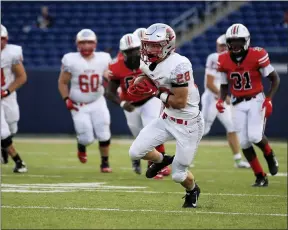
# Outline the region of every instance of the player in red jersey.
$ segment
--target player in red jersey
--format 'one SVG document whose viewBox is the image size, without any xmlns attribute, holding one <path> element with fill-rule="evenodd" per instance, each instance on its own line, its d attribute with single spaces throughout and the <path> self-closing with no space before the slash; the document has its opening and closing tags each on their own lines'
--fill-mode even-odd
<svg viewBox="0 0 288 230">
<path fill-rule="evenodd" d="M 219 55 L 218 62 L 218 71 L 221 72 L 221 83 L 220 98 L 216 105 L 219 112 L 223 112 L 225 108 L 223 103 L 228 93 L 228 85 L 232 94 L 231 101 L 233 108 L 233 117 L 236 129 L 239 133 L 240 144 L 244 155 L 250 164 L 256 177 L 256 182 L 252 185 L 259 187 L 268 186 L 268 180 L 266 174 L 263 170 L 252 144 L 254 144 L 261 149 L 268 164 L 269 170 L 271 175 L 276 175 L 278 171 L 278 163 L 274 153 L 269 144 L 264 132 L 266 120 L 272 113 L 272 99 L 278 88 L 280 80 L 278 75 L 270 63 L 268 54 L 263 48 L 257 47 L 249 47 L 250 41 L 250 34 L 247 28 L 241 24 L 234 24 L 226 31 L 226 42 L 229 50 Z M 265 96 L 263 92 L 262 77 L 270 79 L 271 85 L 270 89 Z"/>
<path fill-rule="evenodd" d="M 120 52 L 115 60 L 110 63 L 109 68 L 109 82 L 106 93 L 106 97 L 113 102 L 121 106 L 124 110 L 128 125 L 134 137 L 135 137 L 140 133 L 141 129 L 154 119 L 158 118 L 160 114 L 162 106 L 162 101 L 155 97 L 144 98 L 132 98 L 127 92 L 130 80 L 142 74 L 141 70 L 139 69 L 140 65 L 140 52 L 141 40 L 134 34 L 125 34 L 120 41 Z M 132 161 L 134 170 L 137 174 L 141 174 L 141 169 L 140 160 Z M 166 167 L 154 179 L 160 179 L 170 174 L 170 168 Z M 164 145 L 160 145 L 156 149 L 163 154 L 165 154 L 165 150 Z M 119 94 L 117 92 L 118 87 L 120 87 Z"/>
</svg>

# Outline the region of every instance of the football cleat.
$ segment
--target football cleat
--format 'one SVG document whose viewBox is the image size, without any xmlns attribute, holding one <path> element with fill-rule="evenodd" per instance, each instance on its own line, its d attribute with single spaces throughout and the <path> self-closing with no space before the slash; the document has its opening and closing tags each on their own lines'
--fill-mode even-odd
<svg viewBox="0 0 288 230">
<path fill-rule="evenodd" d="M 79 159 L 81 163 L 86 163 L 87 161 L 87 156 L 86 152 L 78 152 L 78 159 Z"/>
<path fill-rule="evenodd" d="M 18 163 L 17 162 L 13 171 L 15 173 L 26 173 L 28 170 L 26 166 L 25 162 L 22 161 Z"/>
<path fill-rule="evenodd" d="M 141 174 L 141 160 L 133 160 L 132 163 L 132 167 L 134 172 L 139 175 Z"/>
<path fill-rule="evenodd" d="M 112 172 L 112 168 L 110 168 L 108 163 L 104 163 L 106 164 L 101 164 L 100 167 L 100 171 L 103 173 L 111 173 Z"/>
<path fill-rule="evenodd" d="M 163 168 L 160 172 L 160 174 L 162 174 L 164 176 L 169 176 L 171 173 L 171 169 L 167 166 Z"/>
<path fill-rule="evenodd" d="M 254 184 L 252 184 L 252 187 L 267 187 L 268 185 L 268 179 L 265 173 L 264 177 L 261 172 L 260 174 L 256 175 L 256 180 Z"/>
<path fill-rule="evenodd" d="M 265 158 L 267 162 L 270 174 L 273 176 L 277 174 L 278 172 L 278 167 L 279 165 L 275 155 L 273 151 L 268 155 L 264 155 Z"/>
<path fill-rule="evenodd" d="M 163 159 L 161 163 L 154 163 L 147 169 L 146 173 L 146 177 L 148 178 L 152 178 L 156 176 L 163 168 L 169 165 L 173 162 L 174 156 L 164 155 Z"/>
<path fill-rule="evenodd" d="M 238 161 L 240 162 L 234 164 L 234 167 L 237 168 L 250 168 L 251 167 L 249 163 L 243 160 Z"/>
<path fill-rule="evenodd" d="M 196 183 L 194 189 L 190 191 L 186 191 L 186 195 L 182 198 L 185 198 L 185 201 L 183 205 L 181 206 L 184 208 L 196 208 L 197 206 L 198 200 L 200 195 L 200 191 L 201 192 L 199 187 Z"/>
<path fill-rule="evenodd" d="M 153 179 L 160 180 L 164 178 L 163 174 L 159 173 L 154 177 L 153 178 Z"/>
</svg>

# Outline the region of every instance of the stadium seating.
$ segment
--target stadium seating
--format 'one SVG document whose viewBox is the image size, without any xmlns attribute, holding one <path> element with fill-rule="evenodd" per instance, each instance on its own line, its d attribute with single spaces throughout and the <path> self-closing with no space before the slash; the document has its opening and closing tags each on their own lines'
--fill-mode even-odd
<svg viewBox="0 0 288 230">
<path fill-rule="evenodd" d="M 204 9 L 205 2 L 153 2 L 148 2 L 35 2 L 2 2 L 2 22 L 7 28 L 9 32 L 10 42 L 23 46 L 25 61 L 25 65 L 29 67 L 59 67 L 61 58 L 64 53 L 75 50 L 74 39 L 77 32 L 83 28 L 91 28 L 97 33 L 99 41 L 98 50 L 103 50 L 111 47 L 116 55 L 120 38 L 124 33 L 132 32 L 139 27 L 146 27 L 155 22 L 161 22 L 169 24 L 173 19 L 191 7 L 197 7 L 199 10 Z M 243 23 L 248 27 L 251 32 L 253 45 L 268 47 L 287 47 L 288 35 L 288 31 L 277 26 L 282 21 L 283 15 L 283 10 L 288 8 L 288 2 L 250 2 L 237 11 L 233 13 L 226 18 L 210 28 L 206 32 L 179 48 L 179 52 L 189 57 L 192 61 L 194 67 L 203 67 L 207 55 L 215 50 L 215 40 L 221 34 L 233 23 Z M 50 14 L 54 17 L 55 21 L 54 26 L 45 32 L 35 28 L 28 33 L 23 33 L 23 27 L 35 23 L 37 17 L 40 13 L 40 7 L 44 5 L 49 6 Z"/>
</svg>

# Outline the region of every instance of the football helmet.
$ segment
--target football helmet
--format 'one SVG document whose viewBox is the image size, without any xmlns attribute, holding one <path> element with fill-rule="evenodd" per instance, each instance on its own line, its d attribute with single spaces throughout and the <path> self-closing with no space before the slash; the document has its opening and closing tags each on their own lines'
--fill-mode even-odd
<svg viewBox="0 0 288 230">
<path fill-rule="evenodd" d="M 95 33 L 92 30 L 88 29 L 82 29 L 76 36 L 76 42 L 78 51 L 80 52 L 82 56 L 87 57 L 89 56 L 95 51 L 97 42 L 97 37 Z"/>
<path fill-rule="evenodd" d="M 230 52 L 236 56 L 242 56 L 248 50 L 250 43 L 250 34 L 248 30 L 244 25 L 240 24 L 234 24 L 228 28 L 226 32 L 226 43 Z"/>
<path fill-rule="evenodd" d="M 124 35 L 120 40 L 119 48 L 122 53 L 124 58 L 124 62 L 127 68 L 134 70 L 138 69 L 140 65 L 140 50 L 141 42 L 137 35 L 135 35 L 131 33 Z"/>
<path fill-rule="evenodd" d="M 5 47 L 7 43 L 8 39 L 8 33 L 6 27 L 1 24 L 1 49 L 2 51 Z"/>
<path fill-rule="evenodd" d="M 219 36 L 217 40 L 216 41 L 216 48 L 218 53 L 220 53 L 226 50 L 227 50 L 226 39 L 226 37 L 224 33 L 223 35 Z"/>
<path fill-rule="evenodd" d="M 174 52 L 176 44 L 176 35 L 173 29 L 169 26 L 165 24 L 160 23 L 156 23 L 148 27 L 144 36 L 141 40 L 142 44 L 141 53 L 141 57 L 143 61 L 147 63 L 148 62 L 152 63 L 155 62 L 160 61 L 162 60 L 173 52 Z"/>
<path fill-rule="evenodd" d="M 146 28 L 139 28 L 137 29 L 132 33 L 137 36 L 139 36 L 137 37 L 141 40 L 144 36 L 146 31 Z"/>
</svg>

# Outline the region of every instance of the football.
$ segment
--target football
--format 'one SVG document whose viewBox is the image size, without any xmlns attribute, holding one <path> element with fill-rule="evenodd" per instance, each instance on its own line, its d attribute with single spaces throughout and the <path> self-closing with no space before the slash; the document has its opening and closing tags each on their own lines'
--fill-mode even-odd
<svg viewBox="0 0 288 230">
<path fill-rule="evenodd" d="M 152 83 L 153 84 L 154 84 L 153 80 L 151 80 L 146 74 L 142 74 L 136 78 L 135 79 L 133 83 L 135 85 L 144 80 L 145 79 L 146 79 Z"/>
</svg>

